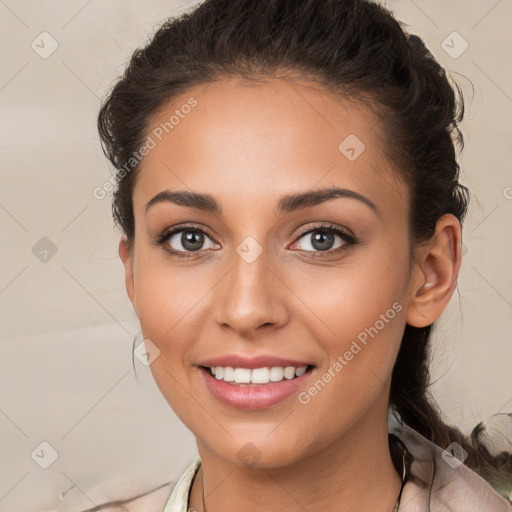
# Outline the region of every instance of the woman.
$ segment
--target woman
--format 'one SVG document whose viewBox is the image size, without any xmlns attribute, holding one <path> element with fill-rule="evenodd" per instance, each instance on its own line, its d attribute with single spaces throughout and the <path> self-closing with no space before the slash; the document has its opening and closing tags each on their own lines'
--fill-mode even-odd
<svg viewBox="0 0 512 512">
<path fill-rule="evenodd" d="M 496 457 L 445 424 L 427 394 L 429 379 L 427 362 L 431 329 L 453 295 L 461 262 L 461 225 L 467 209 L 469 192 L 458 180 L 459 168 L 454 150 L 464 109 L 442 69 L 417 36 L 407 35 L 386 8 L 365 0 L 207 0 L 189 13 L 164 23 L 145 48 L 135 51 L 127 69 L 101 108 L 98 124 L 105 153 L 118 171 L 112 213 L 124 233 L 119 245 L 128 295 L 138 316 L 154 379 L 170 406 L 196 437 L 199 454 L 162 504 L 165 512 L 274 511 L 503 511 L 512 509 L 500 479 L 510 472 L 509 453 Z"/>
</svg>

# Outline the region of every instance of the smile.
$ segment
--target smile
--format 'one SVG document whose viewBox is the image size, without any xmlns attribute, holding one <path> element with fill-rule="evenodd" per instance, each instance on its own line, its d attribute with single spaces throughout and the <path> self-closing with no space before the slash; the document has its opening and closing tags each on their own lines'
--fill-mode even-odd
<svg viewBox="0 0 512 512">
<path fill-rule="evenodd" d="M 312 375 L 316 367 L 310 365 L 305 366 L 286 366 L 282 367 L 276 366 L 252 368 L 215 366 L 199 366 L 202 381 L 212 397 L 217 401 L 232 408 L 247 410 L 255 410 L 268 408 L 281 402 L 299 392 L 307 386 L 308 380 Z"/>
<path fill-rule="evenodd" d="M 219 380 L 230 383 L 234 385 L 241 384 L 268 384 L 271 382 L 279 382 L 285 380 L 291 380 L 304 374 L 309 366 L 293 367 L 294 366 L 281 367 L 266 367 L 250 369 L 248 368 L 238 368 L 217 366 L 219 367 L 207 367 L 213 377 Z"/>
</svg>

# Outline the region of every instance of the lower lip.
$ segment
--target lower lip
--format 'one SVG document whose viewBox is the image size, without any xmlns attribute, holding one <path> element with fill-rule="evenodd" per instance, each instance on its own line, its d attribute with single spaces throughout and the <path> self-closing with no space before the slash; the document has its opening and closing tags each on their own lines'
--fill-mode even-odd
<svg viewBox="0 0 512 512">
<path fill-rule="evenodd" d="M 253 410 L 266 408 L 274 405 L 284 400 L 296 392 L 299 391 L 311 374 L 311 370 L 306 371 L 302 376 L 289 380 L 285 379 L 278 382 L 272 382 L 263 385 L 247 384 L 240 384 L 234 385 L 223 381 L 212 376 L 204 367 L 200 367 L 201 373 L 207 387 L 214 397 L 224 404 L 239 409 Z"/>
</svg>

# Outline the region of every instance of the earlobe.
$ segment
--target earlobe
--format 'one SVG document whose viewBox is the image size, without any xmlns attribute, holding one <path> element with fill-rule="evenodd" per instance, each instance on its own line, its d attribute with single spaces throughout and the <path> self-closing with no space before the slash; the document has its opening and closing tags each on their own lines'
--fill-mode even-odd
<svg viewBox="0 0 512 512">
<path fill-rule="evenodd" d="M 132 248 L 129 242 L 125 237 L 121 237 L 118 248 L 118 253 L 122 261 L 124 267 L 125 273 L 125 284 L 128 296 L 131 302 L 134 309 L 136 310 L 134 288 L 133 265 L 133 261 Z"/>
<path fill-rule="evenodd" d="M 451 299 L 456 284 L 461 262 L 461 232 L 459 220 L 453 214 L 446 214 L 439 219 L 436 226 L 436 231 L 429 242 L 418 250 L 415 264 L 415 269 L 411 283 L 411 296 L 406 317 L 407 324 L 417 327 L 423 327 L 431 324 L 439 318 Z"/>
</svg>

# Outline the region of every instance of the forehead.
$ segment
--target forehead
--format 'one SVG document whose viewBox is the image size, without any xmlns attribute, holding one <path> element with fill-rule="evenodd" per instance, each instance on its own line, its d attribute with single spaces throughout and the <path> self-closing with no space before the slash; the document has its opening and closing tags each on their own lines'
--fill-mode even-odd
<svg viewBox="0 0 512 512">
<path fill-rule="evenodd" d="M 342 186 L 374 198 L 378 202 L 395 205 L 407 196 L 407 188 L 384 155 L 382 129 L 376 116 L 361 103 L 335 96 L 320 85 L 307 82 L 274 79 L 261 82 L 230 79 L 223 79 L 209 84 L 192 87 L 162 107 L 148 122 L 146 133 L 152 140 L 153 147 L 143 159 L 134 193 L 134 202 L 147 201 L 162 190 L 183 189 L 209 193 L 218 197 L 233 200 L 233 190 L 240 203 L 260 197 L 262 204 L 288 192 L 308 190 L 316 186 Z"/>
</svg>

